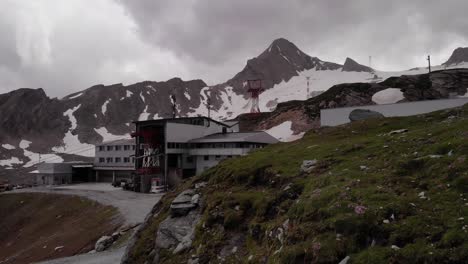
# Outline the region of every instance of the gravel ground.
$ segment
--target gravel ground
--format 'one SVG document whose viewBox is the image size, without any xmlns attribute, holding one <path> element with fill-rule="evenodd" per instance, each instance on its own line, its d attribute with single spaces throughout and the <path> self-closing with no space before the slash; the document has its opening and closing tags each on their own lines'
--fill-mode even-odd
<svg viewBox="0 0 468 264">
<path fill-rule="evenodd" d="M 126 225 L 132 225 L 142 223 L 147 214 L 151 211 L 152 207 L 159 201 L 162 196 L 161 194 L 150 194 L 138 193 L 130 191 L 125 191 L 120 188 L 114 188 L 108 183 L 95 183 L 93 184 L 81 184 L 51 187 L 37 187 L 33 188 L 16 190 L 11 192 L 23 193 L 25 192 L 32 193 L 30 192 L 50 193 L 82 196 L 106 205 L 110 205 L 116 207 L 124 218 Z M 112 264 L 119 263 L 125 251 L 126 244 L 120 248 L 97 253 L 77 255 L 70 257 L 41 262 L 41 264 Z"/>
<path fill-rule="evenodd" d="M 70 195 L 76 195 L 85 197 L 89 199 L 94 200 L 105 205 L 110 205 L 116 207 L 124 218 L 125 224 L 130 225 L 141 223 L 152 208 L 159 200 L 162 195 L 160 194 L 152 194 L 138 193 L 130 191 L 125 191 L 120 188 L 114 188 L 108 183 L 96 183 L 92 184 L 81 184 L 53 187 L 38 187 L 26 189 L 14 190 L 13 192 L 33 192 L 50 193 Z"/>
<path fill-rule="evenodd" d="M 39 262 L 39 264 L 115 264 L 119 263 L 125 251 L 125 247 L 118 248 L 119 249 L 89 254 L 85 254 L 64 258 L 47 261 L 43 262 Z"/>
</svg>

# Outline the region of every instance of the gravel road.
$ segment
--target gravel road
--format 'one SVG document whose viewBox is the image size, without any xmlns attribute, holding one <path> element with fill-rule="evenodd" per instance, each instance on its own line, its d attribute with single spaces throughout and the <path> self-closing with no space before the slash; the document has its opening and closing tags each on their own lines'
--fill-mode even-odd
<svg viewBox="0 0 468 264">
<path fill-rule="evenodd" d="M 150 194 L 138 193 L 130 191 L 125 191 L 120 188 L 114 188 L 108 183 L 94 183 L 92 184 L 80 184 L 49 187 L 37 187 L 33 188 L 16 190 L 10 193 L 29 193 L 33 192 L 72 195 L 82 196 L 105 205 L 110 205 L 117 208 L 124 219 L 126 225 L 132 225 L 142 223 L 147 215 L 155 204 L 161 199 L 162 194 Z M 120 248 L 97 253 L 91 253 L 73 256 L 64 258 L 41 262 L 41 264 L 112 264 L 119 263 L 125 251 L 126 244 Z"/>
<path fill-rule="evenodd" d="M 125 191 L 120 188 L 114 188 L 108 183 L 95 183 L 91 184 L 80 184 L 64 186 L 50 187 L 39 187 L 16 190 L 11 193 L 26 192 L 31 192 L 50 193 L 82 196 L 105 205 L 110 205 L 116 207 L 124 218 L 125 224 L 130 225 L 141 223 L 152 208 L 160 199 L 162 195 L 158 194 L 152 194 L 138 193 L 130 191 Z"/>
</svg>

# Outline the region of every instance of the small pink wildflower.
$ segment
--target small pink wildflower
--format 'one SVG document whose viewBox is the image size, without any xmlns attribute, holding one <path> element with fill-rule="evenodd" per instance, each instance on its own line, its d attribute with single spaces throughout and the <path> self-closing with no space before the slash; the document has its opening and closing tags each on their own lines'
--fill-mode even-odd
<svg viewBox="0 0 468 264">
<path fill-rule="evenodd" d="M 354 207 L 354 209 L 355 213 L 360 215 L 364 214 L 367 209 L 366 207 L 361 205 L 358 205 Z"/>
</svg>

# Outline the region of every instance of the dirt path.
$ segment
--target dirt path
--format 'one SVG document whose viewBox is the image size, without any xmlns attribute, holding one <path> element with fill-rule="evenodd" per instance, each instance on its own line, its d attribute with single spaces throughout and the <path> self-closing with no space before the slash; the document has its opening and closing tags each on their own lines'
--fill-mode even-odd
<svg viewBox="0 0 468 264">
<path fill-rule="evenodd" d="M 105 205 L 110 205 L 116 207 L 125 219 L 125 224 L 130 225 L 141 223 L 152 208 L 157 203 L 162 196 L 158 194 L 150 194 L 138 193 L 130 191 L 125 191 L 120 188 L 114 188 L 108 183 L 96 183 L 92 184 L 80 184 L 55 187 L 39 187 L 27 189 L 16 190 L 13 192 L 30 192 L 51 193 L 82 196 Z"/>
</svg>

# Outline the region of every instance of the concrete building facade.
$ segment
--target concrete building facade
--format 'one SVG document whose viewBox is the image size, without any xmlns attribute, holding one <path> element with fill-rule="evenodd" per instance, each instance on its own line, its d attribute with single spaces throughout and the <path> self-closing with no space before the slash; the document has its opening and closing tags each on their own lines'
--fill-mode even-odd
<svg viewBox="0 0 468 264">
<path fill-rule="evenodd" d="M 124 139 L 122 140 L 118 140 L 106 142 L 96 145 L 94 163 L 93 168 L 96 182 L 113 182 L 122 179 L 130 179 L 135 169 L 134 165 L 135 161 L 135 141 L 132 139 Z"/>
<path fill-rule="evenodd" d="M 135 162 L 136 173 L 141 187 L 140 191 L 145 192 L 149 191 L 151 179 L 155 179 L 163 185 L 168 186 L 177 185 L 182 179 L 196 175 L 217 164 L 224 159 L 245 154 L 252 150 L 278 141 L 265 132 L 238 133 L 238 124 L 225 124 L 206 117 L 193 117 L 191 118 L 180 118 L 140 121 L 135 122 L 136 131 L 133 135 L 136 143 Z"/>
</svg>

